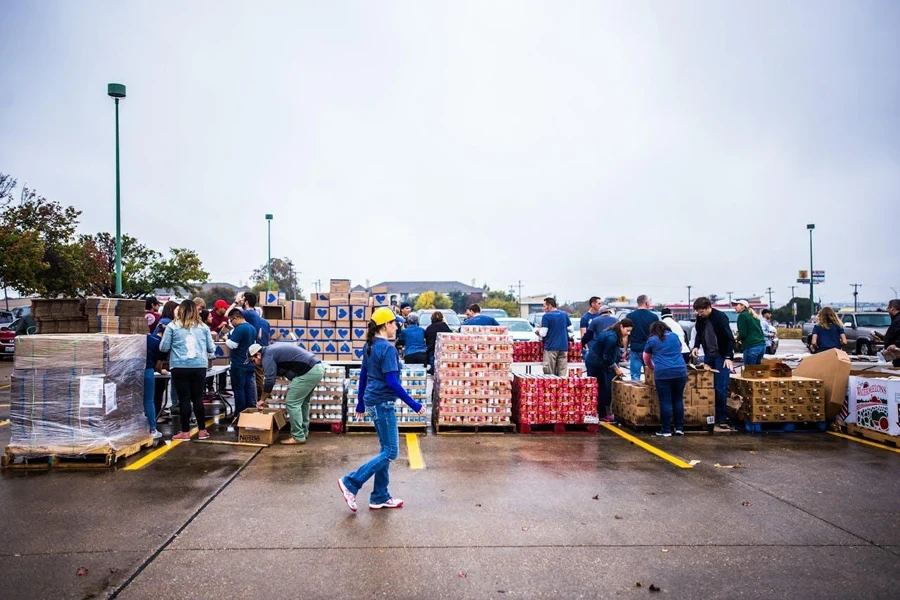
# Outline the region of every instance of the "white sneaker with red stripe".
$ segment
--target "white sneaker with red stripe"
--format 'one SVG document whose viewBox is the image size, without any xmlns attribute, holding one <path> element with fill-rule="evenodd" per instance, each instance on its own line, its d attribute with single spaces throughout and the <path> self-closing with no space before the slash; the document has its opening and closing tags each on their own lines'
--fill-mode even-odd
<svg viewBox="0 0 900 600">
<path fill-rule="evenodd" d="M 370 503 L 369 506 L 370 510 L 378 510 L 388 508 L 401 508 L 403 505 L 403 500 L 395 498 L 390 498 L 389 500 L 383 503 L 377 504 Z"/>
<path fill-rule="evenodd" d="M 340 478 L 338 481 L 339 488 L 343 494 L 343 498 L 352 512 L 357 512 L 358 508 L 356 501 L 356 496 L 348 490 Z"/>
</svg>

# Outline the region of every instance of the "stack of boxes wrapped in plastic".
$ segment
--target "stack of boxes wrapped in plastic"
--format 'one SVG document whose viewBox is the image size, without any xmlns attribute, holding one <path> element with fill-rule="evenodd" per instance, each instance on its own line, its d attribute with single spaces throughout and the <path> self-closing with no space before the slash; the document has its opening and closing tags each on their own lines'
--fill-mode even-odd
<svg viewBox="0 0 900 600">
<path fill-rule="evenodd" d="M 37 333 L 43 334 L 66 333 L 147 334 L 147 323 L 144 317 L 144 302 L 140 300 L 92 297 L 87 299 L 71 298 L 49 299 L 32 299 L 32 314 L 37 326 Z"/>
<path fill-rule="evenodd" d="M 433 417 L 435 425 L 490 426 L 507 426 L 511 424 L 512 410 L 512 390 L 510 369 L 512 361 L 512 343 L 509 339 L 506 327 L 479 327 L 463 326 L 459 334 L 447 333 L 439 334 L 436 348 L 435 385 L 438 401 Z"/>
<path fill-rule="evenodd" d="M 517 341 L 513 343 L 513 362 L 543 362 L 543 342 L 539 341 Z M 567 362 L 582 362 L 582 347 L 580 342 L 569 342 Z"/>
<path fill-rule="evenodd" d="M 414 366 L 402 366 L 400 372 L 400 381 L 402 386 L 413 399 L 425 406 L 429 404 L 427 390 L 427 374 L 424 367 Z M 361 420 L 355 413 L 359 395 L 358 397 L 360 369 L 351 369 L 347 397 L 347 425 L 353 427 L 374 427 L 368 412 Z M 398 427 L 404 428 L 424 428 L 427 424 L 427 417 L 416 413 L 400 399 L 396 399 L 394 405 Z"/>
<path fill-rule="evenodd" d="M 149 427 L 143 412 L 143 375 L 146 358 L 146 335 L 50 334 L 44 335 L 20 336 L 17 340 L 10 394 L 10 452 L 18 456 L 79 455 L 115 450 L 149 438 Z"/>
<path fill-rule="evenodd" d="M 573 424 L 596 423 L 598 418 L 597 405 L 597 379 L 590 377 L 561 377 L 550 375 L 516 375 L 513 382 L 513 419 L 520 424 Z"/>
</svg>

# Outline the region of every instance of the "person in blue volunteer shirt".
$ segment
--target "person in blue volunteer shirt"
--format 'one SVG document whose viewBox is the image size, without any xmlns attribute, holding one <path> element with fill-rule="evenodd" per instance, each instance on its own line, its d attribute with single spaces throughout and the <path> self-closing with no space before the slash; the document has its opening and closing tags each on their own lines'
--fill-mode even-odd
<svg viewBox="0 0 900 600">
<path fill-rule="evenodd" d="M 814 353 L 823 352 L 830 349 L 842 349 L 847 343 L 847 339 L 842 323 L 834 309 L 830 307 L 824 307 L 819 312 L 817 316 L 817 322 L 813 329 L 811 337 L 811 345 Z"/>
<path fill-rule="evenodd" d="M 588 376 L 598 379 L 598 417 L 605 422 L 614 422 L 614 417 L 609 411 L 612 398 L 612 383 L 615 377 L 622 377 L 622 370 L 618 365 L 621 355 L 632 329 L 633 325 L 629 319 L 625 318 L 599 334 L 591 340 L 585 364 Z"/>
<path fill-rule="evenodd" d="M 374 424 L 380 445 L 380 452 L 374 457 L 355 471 L 338 480 L 338 485 L 344 499 L 351 511 L 357 512 L 356 496 L 363 485 L 374 476 L 374 488 L 369 500 L 369 508 L 373 510 L 403 507 L 403 501 L 388 492 L 390 463 L 397 458 L 399 451 L 398 430 L 394 407 L 395 399 L 399 398 L 420 415 L 425 415 L 425 408 L 409 396 L 399 383 L 399 355 L 394 345 L 389 341 L 396 335 L 398 319 L 390 308 L 382 307 L 375 310 L 369 323 L 359 382 L 358 403 L 355 411 L 361 419 L 367 411 Z"/>
<path fill-rule="evenodd" d="M 595 338 L 618 322 L 617 318 L 611 315 L 611 309 L 608 307 L 601 306 L 596 314 L 591 318 L 586 330 L 581 339 L 583 354 L 585 360 L 590 347 L 590 342 Z"/>
<path fill-rule="evenodd" d="M 544 373 L 560 376 L 567 377 L 568 337 L 568 327 L 572 325 L 569 315 L 557 308 L 556 300 L 551 297 L 546 297 L 543 303 L 544 315 L 542 316 L 540 332 L 543 336 L 544 345 L 543 368 Z"/>
<path fill-rule="evenodd" d="M 476 303 L 469 306 L 466 311 L 468 317 L 462 325 L 481 326 L 499 326 L 499 323 L 491 316 L 481 314 L 481 308 L 479 304 Z"/>
<path fill-rule="evenodd" d="M 649 337 L 649 328 L 654 322 L 659 321 L 659 317 L 650 309 L 650 298 L 645 295 L 639 295 L 637 299 L 638 308 L 627 315 L 634 325 L 629 341 L 630 362 L 629 363 L 631 380 L 640 382 L 643 364 L 642 358 L 644 347 Z"/>
<path fill-rule="evenodd" d="M 231 350 L 230 363 L 230 371 L 235 405 L 234 410 L 236 416 L 243 410 L 255 407 L 257 401 L 255 378 L 255 364 L 249 361 L 249 349 L 256 341 L 256 330 L 245 319 L 242 310 L 238 308 L 232 308 L 228 316 L 233 329 L 226 344 Z"/>
<path fill-rule="evenodd" d="M 166 360 L 166 355 L 160 349 L 161 336 L 152 333 L 147 335 L 146 354 L 146 360 L 144 378 L 144 394 L 143 398 L 145 415 L 148 420 L 149 431 L 153 439 L 158 439 L 163 436 L 157 429 L 157 410 L 155 404 L 155 380 L 156 366 L 157 362 Z"/>
<path fill-rule="evenodd" d="M 406 364 L 418 364 L 423 365 L 427 364 L 427 349 L 425 337 L 425 331 L 419 324 L 418 316 L 415 314 L 410 314 L 406 320 L 407 326 L 399 333 L 397 345 L 403 348 L 404 354 L 403 362 Z"/>
<path fill-rule="evenodd" d="M 589 299 L 589 309 L 580 319 L 580 333 L 582 338 L 584 337 L 589 326 L 592 320 L 599 315 L 599 311 L 601 307 L 601 298 L 594 296 Z"/>
<path fill-rule="evenodd" d="M 662 321 L 656 321 L 650 327 L 650 335 L 645 345 L 642 358 L 645 366 L 653 371 L 660 409 L 661 430 L 656 435 L 671 438 L 673 414 L 675 435 L 684 435 L 684 409 L 683 394 L 687 379 L 687 368 L 682 353 L 683 340 L 676 334 Z"/>
</svg>

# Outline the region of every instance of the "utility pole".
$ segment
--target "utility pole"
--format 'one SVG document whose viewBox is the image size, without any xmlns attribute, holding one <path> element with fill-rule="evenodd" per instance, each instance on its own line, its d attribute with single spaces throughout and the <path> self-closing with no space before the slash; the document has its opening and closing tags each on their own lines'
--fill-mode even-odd
<svg viewBox="0 0 900 600">
<path fill-rule="evenodd" d="M 314 283 L 316 290 L 316 294 L 319 294 L 320 292 L 321 280 L 316 280 Z"/>
<path fill-rule="evenodd" d="M 692 285 L 687 285 L 688 295 L 688 309 L 689 315 L 693 315 L 693 309 L 692 304 L 691 291 Z"/>
<path fill-rule="evenodd" d="M 522 302 L 522 289 L 523 285 L 521 280 L 518 280 L 517 289 L 518 287 L 518 304 L 520 315 L 521 316 L 522 316 L 521 312 Z"/>
<path fill-rule="evenodd" d="M 792 285 L 790 286 L 789 286 L 791 290 L 791 298 L 789 299 L 793 300 L 796 296 L 795 295 L 795 290 L 797 286 L 793 285 Z"/>
<path fill-rule="evenodd" d="M 729 304 L 731 304 L 732 300 L 733 291 L 729 291 L 725 293 L 727 293 L 729 301 Z"/>
<path fill-rule="evenodd" d="M 816 315 L 814 296 L 814 279 L 813 254 L 813 231 L 815 228 L 815 224 L 811 224 L 807 224 L 807 228 L 809 232 L 810 244 L 810 261 L 809 282 L 810 286 L 809 295 L 810 307 L 811 315 Z"/>
<path fill-rule="evenodd" d="M 767 288 L 767 293 L 769 297 L 769 309 L 772 310 L 773 308 L 773 304 L 772 299 L 773 291 L 771 287 Z"/>
<path fill-rule="evenodd" d="M 859 283 L 853 283 L 849 285 L 854 288 L 853 297 L 854 295 L 854 312 L 858 312 L 858 288 L 863 286 Z"/>
</svg>

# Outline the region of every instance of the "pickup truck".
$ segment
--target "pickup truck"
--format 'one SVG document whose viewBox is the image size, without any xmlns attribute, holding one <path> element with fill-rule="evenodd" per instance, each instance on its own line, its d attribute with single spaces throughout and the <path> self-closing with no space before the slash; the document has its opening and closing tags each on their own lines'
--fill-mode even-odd
<svg viewBox="0 0 900 600">
<path fill-rule="evenodd" d="M 882 345 L 876 342 L 872 332 L 876 332 L 883 337 L 892 320 L 888 312 L 854 312 L 844 313 L 837 313 L 842 322 L 848 342 L 844 349 L 848 352 L 863 355 L 873 355 L 881 349 Z M 804 324 L 802 328 L 802 341 L 809 348 L 811 341 L 811 337 L 816 321 L 812 320 Z"/>
</svg>

